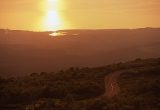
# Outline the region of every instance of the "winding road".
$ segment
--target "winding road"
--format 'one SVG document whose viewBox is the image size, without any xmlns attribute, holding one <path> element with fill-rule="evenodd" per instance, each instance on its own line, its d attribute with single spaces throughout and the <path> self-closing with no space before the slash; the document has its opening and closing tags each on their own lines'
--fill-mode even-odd
<svg viewBox="0 0 160 110">
<path fill-rule="evenodd" d="M 107 98 L 111 98 L 118 94 L 120 92 L 120 88 L 117 82 L 117 81 L 119 77 L 124 71 L 118 71 L 114 72 L 106 76 L 104 80 L 105 82 L 105 91 L 104 96 Z"/>
</svg>

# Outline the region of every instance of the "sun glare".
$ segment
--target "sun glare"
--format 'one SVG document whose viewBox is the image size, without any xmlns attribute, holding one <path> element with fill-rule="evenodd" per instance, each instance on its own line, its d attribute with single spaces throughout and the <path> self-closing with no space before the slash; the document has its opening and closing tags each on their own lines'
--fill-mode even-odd
<svg viewBox="0 0 160 110">
<path fill-rule="evenodd" d="M 54 31 L 53 33 L 49 34 L 50 36 L 54 37 L 67 35 L 67 33 L 63 32 Z"/>
<path fill-rule="evenodd" d="M 60 23 L 58 13 L 55 11 L 48 11 L 45 17 L 44 25 L 46 30 L 50 31 L 57 30 L 59 27 L 60 29 Z"/>
<path fill-rule="evenodd" d="M 44 30 L 51 31 L 55 31 L 61 28 L 62 24 L 60 23 L 62 22 L 60 18 L 60 16 L 58 12 L 59 5 L 59 1 L 57 0 L 47 0 L 45 3 L 44 9 L 45 13 L 43 21 L 44 26 Z"/>
<path fill-rule="evenodd" d="M 56 2 L 58 0 L 48 0 L 48 2 Z"/>
</svg>

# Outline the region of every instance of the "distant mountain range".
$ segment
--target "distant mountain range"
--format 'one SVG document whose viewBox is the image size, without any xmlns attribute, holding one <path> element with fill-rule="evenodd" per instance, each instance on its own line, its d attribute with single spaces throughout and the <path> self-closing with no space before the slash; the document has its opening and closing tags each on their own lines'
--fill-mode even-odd
<svg viewBox="0 0 160 110">
<path fill-rule="evenodd" d="M 24 75 L 28 73 L 37 72 L 51 72 L 67 68 L 72 66 L 76 67 L 86 67 L 99 66 L 113 63 L 118 62 L 126 61 L 137 58 L 141 58 L 160 57 L 160 28 L 141 28 L 139 29 L 114 29 L 92 30 L 62 30 L 58 32 L 62 33 L 66 33 L 62 36 L 50 36 L 51 32 L 35 32 L 27 31 L 11 30 L 7 30 L 1 29 L 0 32 L 0 75 L 7 76 L 15 75 Z"/>
</svg>

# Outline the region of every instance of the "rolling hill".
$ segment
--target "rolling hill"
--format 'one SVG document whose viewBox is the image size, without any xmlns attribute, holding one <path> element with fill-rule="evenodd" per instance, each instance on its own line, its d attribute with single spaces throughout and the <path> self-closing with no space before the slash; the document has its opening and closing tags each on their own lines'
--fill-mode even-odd
<svg viewBox="0 0 160 110">
<path fill-rule="evenodd" d="M 3 110 L 54 110 L 52 109 L 59 110 L 158 110 L 160 106 L 160 84 L 160 58 L 153 58 L 151 59 L 136 59 L 136 60 L 123 63 L 118 63 L 110 65 L 100 67 L 88 68 L 71 68 L 54 73 L 47 73 L 43 72 L 39 73 L 33 73 L 29 75 L 21 77 L 16 77 L 6 78 L 0 77 L 0 109 Z"/>
<path fill-rule="evenodd" d="M 50 32 L 33 32 L 29 31 L 9 30 L 0 30 L 0 74 L 4 76 L 12 76 L 18 75 L 22 76 L 34 72 L 43 72 L 41 71 L 49 72 L 56 71 L 74 66 L 81 67 L 87 67 L 85 66 L 91 67 L 104 65 L 113 63 L 117 62 L 121 62 L 131 60 L 137 58 L 151 58 L 160 56 L 160 28 L 141 28 L 139 29 L 116 29 L 94 30 L 64 30 L 58 31 L 66 34 L 62 36 L 49 36 Z"/>
</svg>

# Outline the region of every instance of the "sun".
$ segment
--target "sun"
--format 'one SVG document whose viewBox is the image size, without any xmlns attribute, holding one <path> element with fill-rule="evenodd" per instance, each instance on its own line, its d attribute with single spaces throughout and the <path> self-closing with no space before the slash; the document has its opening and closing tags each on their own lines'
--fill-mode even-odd
<svg viewBox="0 0 160 110">
<path fill-rule="evenodd" d="M 60 29 L 61 25 L 60 14 L 59 16 L 58 9 L 58 5 L 59 5 L 57 0 L 47 0 L 45 4 L 44 11 L 45 9 L 45 13 L 43 22 L 44 26 L 44 30 L 51 31 L 55 31 L 59 29 Z"/>
<path fill-rule="evenodd" d="M 47 12 L 45 17 L 44 24 L 45 30 L 52 31 L 56 30 L 60 28 L 60 20 L 57 12 L 53 10 L 52 12 L 52 10 Z"/>
<path fill-rule="evenodd" d="M 58 0 L 48 0 L 48 2 L 56 2 Z"/>
</svg>

